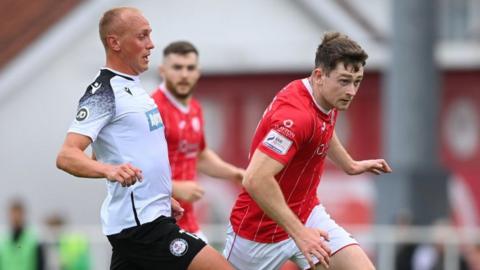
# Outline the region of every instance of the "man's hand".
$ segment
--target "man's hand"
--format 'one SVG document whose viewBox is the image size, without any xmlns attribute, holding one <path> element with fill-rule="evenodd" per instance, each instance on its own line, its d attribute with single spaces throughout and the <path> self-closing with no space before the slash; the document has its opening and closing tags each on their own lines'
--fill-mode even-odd
<svg viewBox="0 0 480 270">
<path fill-rule="evenodd" d="M 179 202 L 172 197 L 171 200 L 171 208 L 172 216 L 177 222 L 182 218 L 184 213 L 184 209 L 181 207 Z"/>
<path fill-rule="evenodd" d="M 143 178 L 142 171 L 128 163 L 118 165 L 107 165 L 108 167 L 106 174 L 106 178 L 111 181 L 116 181 L 120 183 L 123 187 L 127 187 L 132 185 L 136 183 L 137 181 L 141 182 Z"/>
<path fill-rule="evenodd" d="M 355 161 L 351 169 L 347 173 L 351 175 L 355 175 L 360 174 L 366 172 L 371 172 L 377 175 L 379 175 L 383 173 L 390 173 L 393 171 L 392 170 L 388 164 L 384 159 L 374 159 L 370 160 L 367 160 Z"/>
<path fill-rule="evenodd" d="M 191 202 L 191 203 L 196 201 L 202 198 L 204 194 L 204 192 L 203 188 L 194 181 L 173 181 L 173 196 L 177 199 L 184 201 Z"/>
<path fill-rule="evenodd" d="M 293 236 L 292 237 L 296 244 L 307 260 L 311 268 L 311 269 L 315 269 L 315 264 L 313 260 L 312 256 L 314 256 L 318 259 L 320 264 L 325 268 L 329 268 L 330 263 L 329 258 L 331 254 L 331 251 L 326 242 L 326 241 L 330 241 L 328 235 L 325 231 L 319 229 L 303 227 L 304 228 Z"/>
<path fill-rule="evenodd" d="M 240 168 L 236 168 L 236 170 L 233 178 L 231 179 L 235 182 L 234 183 L 241 185 L 244 177 L 245 175 L 245 170 Z"/>
</svg>

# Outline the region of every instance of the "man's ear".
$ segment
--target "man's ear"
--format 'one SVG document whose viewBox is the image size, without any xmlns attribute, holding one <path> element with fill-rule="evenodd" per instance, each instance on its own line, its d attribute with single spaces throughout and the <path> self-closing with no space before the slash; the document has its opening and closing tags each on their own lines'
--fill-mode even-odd
<svg viewBox="0 0 480 270">
<path fill-rule="evenodd" d="M 199 65 L 198 67 L 197 65 L 197 68 L 199 76 L 202 76 L 202 70 Z"/>
<path fill-rule="evenodd" d="M 324 81 L 325 74 L 323 69 L 319 67 L 318 67 L 313 70 L 312 75 L 314 83 L 321 85 L 323 84 L 323 79 Z"/>
<path fill-rule="evenodd" d="M 119 41 L 117 36 L 115 35 L 108 35 L 106 38 L 107 44 L 110 49 L 114 51 L 120 51 L 120 41 Z"/>
</svg>

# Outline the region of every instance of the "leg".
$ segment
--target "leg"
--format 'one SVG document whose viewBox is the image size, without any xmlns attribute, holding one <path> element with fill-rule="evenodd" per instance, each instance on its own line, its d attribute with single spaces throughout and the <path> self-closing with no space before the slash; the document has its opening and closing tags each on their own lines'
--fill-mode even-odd
<svg viewBox="0 0 480 270">
<path fill-rule="evenodd" d="M 333 253 L 332 257 L 330 259 L 330 269 L 360 269 L 365 270 L 374 268 L 372 264 L 355 239 L 332 219 L 321 205 L 317 205 L 312 211 L 306 223 L 307 227 L 319 228 L 327 231 L 329 235 L 330 241 L 326 244 L 328 244 Z M 293 260 L 302 269 L 308 269 L 310 268 L 304 256 L 297 248 L 297 252 Z M 323 269 L 318 264 L 317 269 Z M 315 262 L 319 261 L 315 258 L 314 258 Z"/>
<path fill-rule="evenodd" d="M 281 266 L 280 270 L 300 270 L 300 269 L 295 263 L 291 261 L 287 261 L 286 263 Z"/>
<path fill-rule="evenodd" d="M 227 237 L 225 247 L 223 254 L 231 265 L 236 269 L 243 270 L 271 270 L 278 269 L 295 253 L 289 247 L 294 240 L 289 239 L 276 243 L 261 243 L 248 240 L 241 237 L 235 234 L 230 225 L 227 229 Z"/>
<path fill-rule="evenodd" d="M 227 261 L 223 256 L 210 246 L 207 245 L 196 255 L 189 265 L 188 270 L 204 270 L 215 269 L 224 270 L 222 269 L 229 270 L 233 270 L 233 268 Z"/>
<path fill-rule="evenodd" d="M 375 268 L 370 260 L 363 250 L 357 245 L 351 245 L 341 249 L 330 258 L 330 266 L 329 270 L 374 270 Z M 317 269 L 326 269 L 320 266 L 317 266 Z"/>
</svg>

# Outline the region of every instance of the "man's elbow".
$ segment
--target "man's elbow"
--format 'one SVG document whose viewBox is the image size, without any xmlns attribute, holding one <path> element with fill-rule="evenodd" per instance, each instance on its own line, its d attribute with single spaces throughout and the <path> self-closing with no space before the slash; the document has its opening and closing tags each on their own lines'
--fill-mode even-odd
<svg viewBox="0 0 480 270">
<path fill-rule="evenodd" d="M 354 175 L 358 173 L 356 173 L 357 171 L 357 167 L 356 169 L 355 164 L 353 161 L 351 162 L 345 166 L 344 165 L 343 171 L 348 175 Z"/>
<path fill-rule="evenodd" d="M 65 151 L 61 150 L 57 155 L 56 162 L 56 167 L 61 170 L 66 171 L 66 156 Z"/>
<path fill-rule="evenodd" d="M 242 184 L 245 189 L 248 193 L 255 192 L 258 188 L 257 180 L 256 182 L 254 176 L 250 174 L 246 174 L 243 179 L 242 182 Z"/>
</svg>

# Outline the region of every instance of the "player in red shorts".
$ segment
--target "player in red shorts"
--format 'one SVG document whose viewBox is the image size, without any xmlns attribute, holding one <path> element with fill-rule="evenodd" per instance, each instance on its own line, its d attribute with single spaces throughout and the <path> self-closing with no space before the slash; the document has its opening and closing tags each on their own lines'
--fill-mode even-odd
<svg viewBox="0 0 480 270">
<path fill-rule="evenodd" d="M 233 180 L 240 183 L 244 174 L 244 170 L 225 162 L 214 152 L 206 146 L 204 135 L 204 121 L 200 103 L 192 97 L 194 88 L 200 76 L 200 71 L 198 65 L 198 51 L 191 43 L 183 41 L 170 43 L 163 51 L 164 59 L 160 69 L 160 74 L 164 82 L 153 92 L 152 96 L 158 107 L 164 122 L 173 182 L 173 197 L 178 199 L 185 211 L 183 218 L 177 223 L 180 227 L 189 232 L 196 234 L 207 242 L 205 235 L 201 232 L 193 210 L 193 203 L 203 197 L 204 191 L 197 181 L 197 169 L 204 174 L 214 177 Z"/>
<path fill-rule="evenodd" d="M 352 175 L 367 172 L 378 174 L 391 172 L 389 165 L 382 159 L 355 161 L 346 151 L 335 134 L 335 123 L 339 112 L 348 108 L 357 92 L 363 77 L 365 61 L 368 56 L 356 42 L 339 33 L 327 33 L 317 50 L 314 69 L 309 77 L 291 82 L 278 93 L 266 110 L 255 132 L 250 151 L 250 160 L 243 183 L 244 189 L 238 197 L 231 214 L 224 255 L 236 269 L 278 269 L 286 260 L 291 260 L 303 269 L 315 268 L 315 264 L 330 269 L 374 269 L 373 265 L 355 240 L 327 214 L 316 195 L 326 156 L 348 174 Z"/>
</svg>

